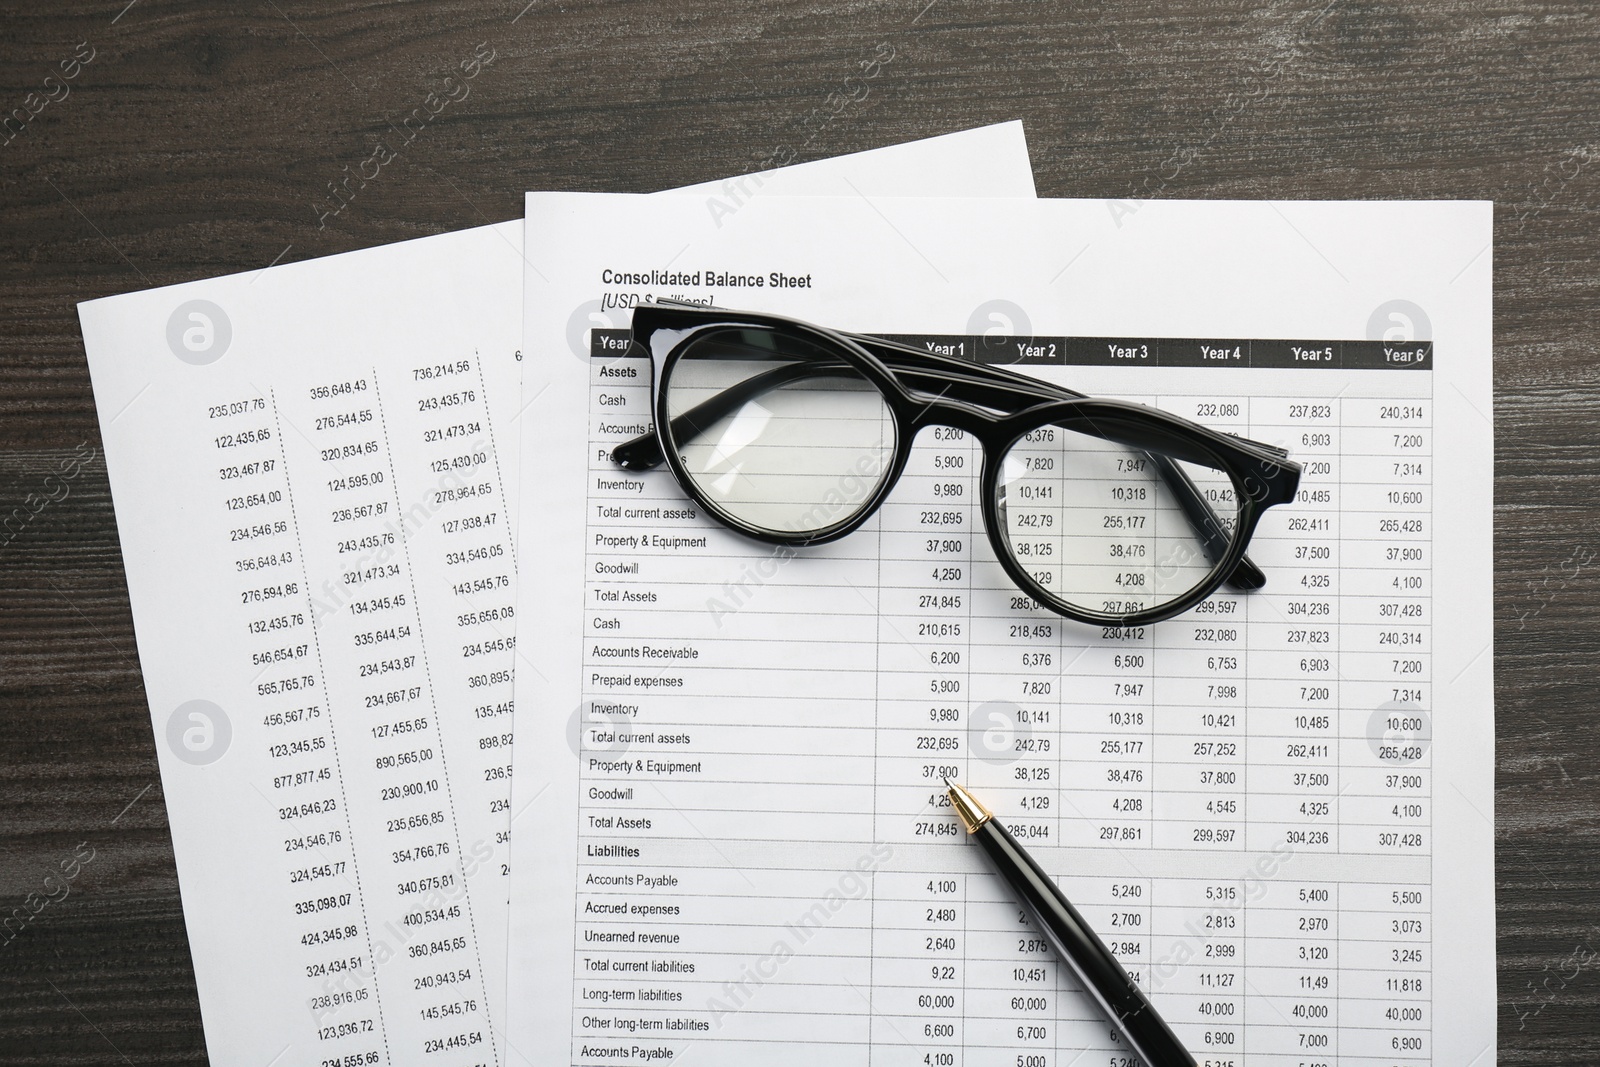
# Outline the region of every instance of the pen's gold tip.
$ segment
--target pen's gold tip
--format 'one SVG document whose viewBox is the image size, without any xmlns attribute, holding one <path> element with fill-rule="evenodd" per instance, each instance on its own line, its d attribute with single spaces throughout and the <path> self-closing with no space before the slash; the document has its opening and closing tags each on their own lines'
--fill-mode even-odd
<svg viewBox="0 0 1600 1067">
<path fill-rule="evenodd" d="M 985 823 L 994 817 L 968 790 L 946 778 L 948 793 L 956 813 L 969 834 L 974 833 Z"/>
</svg>

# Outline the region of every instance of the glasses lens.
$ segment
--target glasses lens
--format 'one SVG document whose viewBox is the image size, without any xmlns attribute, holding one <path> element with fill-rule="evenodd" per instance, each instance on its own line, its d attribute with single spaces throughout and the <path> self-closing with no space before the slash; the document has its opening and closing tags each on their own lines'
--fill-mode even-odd
<svg viewBox="0 0 1600 1067">
<path fill-rule="evenodd" d="M 668 373 L 664 396 L 673 444 L 689 477 L 704 498 L 730 518 L 767 531 L 802 535 L 825 531 L 855 517 L 871 500 L 892 466 L 897 436 L 892 413 L 877 387 L 833 352 L 800 337 L 766 328 L 726 327 L 705 331 L 688 341 Z"/>
<path fill-rule="evenodd" d="M 1044 426 L 1019 438 L 1004 457 L 996 491 L 1002 537 L 1016 561 L 1031 575 L 1046 599 L 1084 611 L 1123 615 L 1161 608 L 1206 582 L 1226 552 L 1238 527 L 1238 493 L 1226 471 L 1171 458 L 1156 450 L 1144 451 L 1061 426 Z"/>
</svg>

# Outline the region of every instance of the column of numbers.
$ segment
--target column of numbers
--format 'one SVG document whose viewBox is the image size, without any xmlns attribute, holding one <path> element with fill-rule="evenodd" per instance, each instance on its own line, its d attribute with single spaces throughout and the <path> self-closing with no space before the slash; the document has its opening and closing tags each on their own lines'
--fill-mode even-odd
<svg viewBox="0 0 1600 1067">
<path fill-rule="evenodd" d="M 367 908 L 385 918 L 385 934 L 373 948 L 373 973 L 394 975 L 385 988 L 386 1004 L 406 1017 L 406 1054 L 440 1053 L 447 1062 L 476 1063 L 486 1060 L 490 1034 L 470 901 L 462 886 L 460 831 L 429 674 L 407 544 L 408 531 L 392 459 L 390 431 L 376 377 L 351 377 L 313 385 L 284 405 L 282 415 L 295 426 L 298 442 L 290 461 L 313 465 L 324 476 L 320 485 L 296 500 L 307 551 L 329 577 L 312 583 L 326 599 L 319 602 L 318 632 L 332 654 L 326 697 L 341 721 L 362 724 L 341 757 L 368 765 L 349 801 L 362 836 L 355 842 L 367 875 Z"/>
<path fill-rule="evenodd" d="M 1342 1053 L 1336 1035 L 1340 1016 L 1340 887 L 1337 883 L 1305 882 L 1271 875 L 1247 880 L 1252 949 L 1244 972 L 1247 984 L 1247 1020 L 1252 1037 L 1251 1049 L 1271 1062 L 1302 1067 L 1331 1067 Z"/>
<path fill-rule="evenodd" d="M 296 921 L 306 1002 L 319 1047 L 361 1063 L 379 1063 L 380 1008 L 370 967 L 371 945 L 354 859 L 350 820 L 336 740 L 322 690 L 319 641 L 306 606 L 307 575 L 285 462 L 281 422 L 271 397 L 253 397 L 208 408 L 214 445 L 238 584 L 234 592 L 243 611 L 243 628 L 257 643 L 248 669 L 258 702 L 263 750 L 268 761 L 264 784 L 281 830 L 283 908 Z"/>
<path fill-rule="evenodd" d="M 1281 842 L 1297 849 L 1332 851 L 1339 847 L 1337 803 L 1340 789 L 1338 715 L 1341 697 L 1338 652 L 1340 597 L 1339 531 L 1345 519 L 1338 485 L 1342 444 L 1339 402 L 1292 398 L 1257 398 L 1252 401 L 1252 434 L 1287 447 L 1304 468 L 1296 500 L 1269 513 L 1250 550 L 1269 576 L 1268 586 L 1249 598 L 1253 674 L 1252 681 L 1251 792 L 1260 799 L 1251 816 L 1251 851 L 1264 851 Z"/>
<path fill-rule="evenodd" d="M 1431 719 L 1431 406 L 1425 401 L 1346 400 L 1349 444 L 1344 491 L 1351 499 L 1348 529 L 1341 547 L 1352 582 L 1360 585 L 1341 651 L 1342 670 L 1361 682 L 1347 683 L 1343 735 L 1350 792 L 1343 821 L 1352 839 L 1345 844 L 1351 851 L 1422 854 L 1428 849 Z"/>
</svg>

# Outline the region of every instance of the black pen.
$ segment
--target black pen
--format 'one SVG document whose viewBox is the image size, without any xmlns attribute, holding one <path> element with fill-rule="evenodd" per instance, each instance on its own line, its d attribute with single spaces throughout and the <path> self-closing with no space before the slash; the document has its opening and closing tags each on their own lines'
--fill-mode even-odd
<svg viewBox="0 0 1600 1067">
<path fill-rule="evenodd" d="M 1006 881 L 1037 927 L 1120 1031 L 1129 1046 L 1151 1067 L 1195 1067 L 1196 1062 L 1121 965 L 1052 880 L 993 815 L 966 790 L 946 779 L 951 802 L 969 835 L 977 839 L 995 870 Z"/>
</svg>

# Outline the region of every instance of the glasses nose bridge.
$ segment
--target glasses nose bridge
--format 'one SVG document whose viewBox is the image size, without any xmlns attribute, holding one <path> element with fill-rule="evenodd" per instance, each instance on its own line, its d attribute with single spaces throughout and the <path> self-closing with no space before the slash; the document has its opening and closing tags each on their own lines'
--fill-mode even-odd
<svg viewBox="0 0 1600 1067">
<path fill-rule="evenodd" d="M 981 494 L 990 459 L 990 440 L 994 435 L 995 420 L 992 414 L 965 402 L 927 396 L 919 396 L 908 433 L 908 443 L 904 453 L 908 461 L 924 429 L 954 428 L 970 435 L 976 462 L 970 471 L 974 488 Z"/>
<path fill-rule="evenodd" d="M 980 408 L 963 401 L 923 394 L 915 397 L 916 408 L 913 413 L 911 434 L 914 438 L 925 427 L 946 427 L 958 429 L 971 435 L 981 443 L 987 438 L 995 422 L 994 416 Z"/>
</svg>

